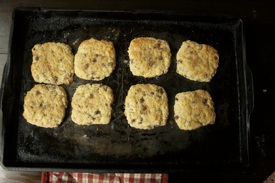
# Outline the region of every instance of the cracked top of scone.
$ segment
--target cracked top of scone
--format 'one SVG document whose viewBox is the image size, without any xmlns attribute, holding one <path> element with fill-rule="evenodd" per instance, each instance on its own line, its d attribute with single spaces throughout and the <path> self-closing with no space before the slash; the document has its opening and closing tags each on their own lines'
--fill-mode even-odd
<svg viewBox="0 0 275 183">
<path fill-rule="evenodd" d="M 65 108 L 67 108 L 67 95 L 65 91 L 62 87 L 54 85 L 50 85 L 38 84 L 33 87 L 30 91 L 28 91 L 24 99 L 24 110 L 23 115 L 26 120 L 30 123 L 34 125 L 47 128 L 51 128 L 59 126 L 63 119 L 65 115 Z"/>
<path fill-rule="evenodd" d="M 110 122 L 112 109 L 111 104 L 112 104 L 114 99 L 112 89 L 109 87 L 105 85 L 99 84 L 85 84 L 87 85 L 82 85 L 78 87 L 77 87 L 76 91 L 73 96 L 72 101 L 72 108 L 73 108 L 71 117 L 74 122 L 80 125 L 103 124 L 107 124 Z"/>
<path fill-rule="evenodd" d="M 125 115 L 127 119 L 130 126 L 140 129 L 152 129 L 156 127 L 166 125 L 167 118 L 169 113 L 168 110 L 168 100 L 167 95 L 165 91 L 162 87 L 156 85 L 150 84 L 136 84 L 138 85 L 131 86 L 126 97 L 125 102 Z"/>
<path fill-rule="evenodd" d="M 31 67 L 32 76 L 36 82 L 43 83 L 59 85 L 64 84 L 68 85 L 73 81 L 74 69 L 74 56 L 71 51 L 71 47 L 63 43 L 48 42 L 43 44 L 37 44 L 32 48 L 33 60 Z"/>
<path fill-rule="evenodd" d="M 191 80 L 202 82 L 210 82 L 212 78 L 216 73 L 217 67 L 218 69 L 219 60 L 219 56 L 217 50 L 210 46 L 209 45 L 201 44 L 189 40 L 184 42 L 183 41 L 182 45 L 177 54 L 177 73 Z"/>
<path fill-rule="evenodd" d="M 175 97 L 174 114 L 175 112 L 175 120 L 181 130 L 193 130 L 206 125 L 215 123 L 216 116 L 214 108 L 214 103 L 210 95 L 207 91 L 201 90 L 197 90 L 195 91 L 178 93 Z"/>
<path fill-rule="evenodd" d="M 114 43 L 103 40 L 100 41 L 92 38 L 91 39 L 83 41 L 80 45 L 77 52 L 75 56 L 75 74 L 80 78 L 87 80 L 102 80 L 106 77 L 110 76 L 116 65 L 116 58 L 115 49 L 113 44 Z"/>
<path fill-rule="evenodd" d="M 149 78 L 157 76 L 166 74 L 170 65 L 171 61 L 171 54 L 169 44 L 165 41 L 160 39 L 156 39 L 151 37 L 140 37 L 132 40 L 129 47 L 128 51 L 130 59 L 130 69 L 133 74 L 134 75 L 138 76 L 142 76 L 146 78 Z"/>
</svg>

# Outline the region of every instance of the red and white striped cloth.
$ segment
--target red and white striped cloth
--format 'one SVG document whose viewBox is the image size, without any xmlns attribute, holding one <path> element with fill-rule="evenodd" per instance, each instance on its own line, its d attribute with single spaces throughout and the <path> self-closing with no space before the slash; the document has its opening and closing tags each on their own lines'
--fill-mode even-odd
<svg viewBox="0 0 275 183">
<path fill-rule="evenodd" d="M 146 174 L 126 173 L 98 173 L 100 174 L 92 173 L 76 173 L 56 172 L 42 172 L 41 183 L 168 183 L 168 174 Z"/>
</svg>

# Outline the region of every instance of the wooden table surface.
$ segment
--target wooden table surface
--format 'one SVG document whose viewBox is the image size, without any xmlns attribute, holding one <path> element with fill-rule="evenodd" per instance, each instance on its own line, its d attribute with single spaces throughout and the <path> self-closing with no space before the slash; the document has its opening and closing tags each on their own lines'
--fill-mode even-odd
<svg viewBox="0 0 275 183">
<path fill-rule="evenodd" d="M 247 54 L 247 62 L 253 73 L 255 98 L 255 106 L 251 114 L 250 147 L 250 167 L 242 171 L 234 172 L 213 172 L 213 174 L 169 174 L 170 182 L 198 182 L 202 181 L 207 182 L 262 182 L 275 171 L 275 135 L 274 131 L 275 127 L 275 117 L 274 113 L 275 105 L 275 99 L 274 95 L 275 87 L 274 83 L 275 53 L 275 1 L 251 1 L 245 0 L 241 1 L 235 0 L 230 0 L 220 1 L 216 0 L 206 1 L 202 0 L 186 1 L 180 1 L 172 0 L 168 1 L 160 0 L 130 0 L 126 1 L 96 0 L 91 1 L 87 0 L 81 1 L 67 0 L 69 1 L 61 0 L 56 1 L 48 0 L 0 0 L 0 78 L 2 78 L 2 71 L 7 59 L 9 35 L 11 19 L 11 15 L 14 8 L 19 6 L 32 7 L 46 7 L 100 9 L 127 10 L 170 10 L 183 11 L 187 13 L 208 13 L 233 15 L 242 19 L 246 32 Z M 0 168 L 0 182 L 40 182 L 41 172 L 8 172 Z"/>
</svg>

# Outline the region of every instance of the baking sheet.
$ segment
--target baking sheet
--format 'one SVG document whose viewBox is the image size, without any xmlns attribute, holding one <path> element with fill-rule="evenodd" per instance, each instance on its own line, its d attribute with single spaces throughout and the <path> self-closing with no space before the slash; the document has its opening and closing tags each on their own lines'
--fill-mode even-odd
<svg viewBox="0 0 275 183">
<path fill-rule="evenodd" d="M 248 165 L 248 120 L 245 115 L 249 110 L 246 104 L 251 104 L 251 99 L 246 96 L 252 92 L 247 89 L 252 85 L 245 76 L 249 75 L 246 70 L 243 50 L 242 23 L 239 19 L 229 17 L 184 15 L 180 13 L 162 12 L 111 12 L 24 8 L 18 8 L 14 12 L 9 58 L 3 80 L 5 84 L 3 92 L 2 105 L 3 114 L 2 165 L 8 169 L 17 168 L 24 170 L 56 170 L 87 171 L 124 172 L 139 171 L 143 172 L 154 171 L 170 171 L 181 170 L 199 167 L 231 167 Z M 67 92 L 69 103 L 63 123 L 56 129 L 46 129 L 34 126 L 26 122 L 22 115 L 23 111 L 24 97 L 29 90 L 36 84 L 32 78 L 30 68 L 32 61 L 31 49 L 35 44 L 49 42 L 62 42 L 71 45 L 74 55 L 77 51 L 78 47 L 81 42 L 92 37 L 98 39 L 105 39 L 114 43 L 117 57 L 117 65 L 111 76 L 99 82 L 82 80 L 75 76 L 73 82 L 69 85 L 62 85 Z M 139 83 L 149 83 L 161 86 L 166 90 L 169 101 L 169 114 L 167 125 L 150 130 L 141 130 L 129 127 L 124 113 L 124 101 L 129 87 Z M 73 123 L 70 117 L 71 113 L 71 100 L 76 88 L 80 85 L 89 83 L 104 83 L 113 89 L 115 99 L 111 122 L 107 125 L 80 126 Z M 153 37 L 165 40 L 169 43 L 172 55 L 172 61 L 168 73 L 162 76 L 149 79 L 133 76 L 129 69 L 129 58 L 127 52 L 130 41 L 137 37 Z M 200 43 L 211 45 L 219 51 L 220 61 L 217 73 L 209 83 L 191 81 L 181 76 L 176 73 L 176 54 L 182 42 L 190 39 Z M 180 130 L 175 122 L 173 109 L 175 96 L 178 92 L 192 91 L 199 89 L 207 90 L 212 96 L 217 116 L 215 124 L 204 127 L 191 131 Z"/>
</svg>

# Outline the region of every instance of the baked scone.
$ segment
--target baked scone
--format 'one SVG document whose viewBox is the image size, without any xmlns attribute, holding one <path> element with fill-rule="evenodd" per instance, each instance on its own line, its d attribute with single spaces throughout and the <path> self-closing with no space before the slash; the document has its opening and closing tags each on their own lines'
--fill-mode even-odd
<svg viewBox="0 0 275 183">
<path fill-rule="evenodd" d="M 85 84 L 87 85 L 82 85 L 78 87 L 77 87 L 76 91 L 73 96 L 72 101 L 72 108 L 73 108 L 71 117 L 73 121 L 79 125 L 103 124 L 107 124 L 110 122 L 112 109 L 111 104 L 112 104 L 114 99 L 112 89 L 109 87 L 105 85 L 99 84 Z"/>
<path fill-rule="evenodd" d="M 197 90 L 195 91 L 178 93 L 175 97 L 174 114 L 175 112 L 175 120 L 181 130 L 193 130 L 206 125 L 215 123 L 216 116 L 214 108 L 214 103 L 210 95 L 207 91 L 201 90 Z"/>
<path fill-rule="evenodd" d="M 171 61 L 171 54 L 169 45 L 166 41 L 149 37 L 140 37 L 132 40 L 129 47 L 128 51 L 130 60 L 130 69 L 134 76 L 142 76 L 146 78 L 149 78 L 157 76 L 166 74 L 170 65 Z"/>
<path fill-rule="evenodd" d="M 27 93 L 24 99 L 24 110 L 23 115 L 26 120 L 30 123 L 34 125 L 47 128 L 51 128 L 59 126 L 63 119 L 65 115 L 65 110 L 67 107 L 67 95 L 65 90 L 61 86 L 51 85 L 37 84 L 29 91 Z"/>
<path fill-rule="evenodd" d="M 43 83 L 59 85 L 64 84 L 68 85 L 73 81 L 74 69 L 74 57 L 71 47 L 63 43 L 48 42 L 43 44 L 37 44 L 32 48 L 33 60 L 31 67 L 31 72 L 33 77 L 36 82 Z"/>
<path fill-rule="evenodd" d="M 219 56 L 217 50 L 212 47 L 208 45 L 203 44 L 199 44 L 195 42 L 189 40 L 184 42 L 183 42 L 181 47 L 178 52 L 176 57 L 177 61 L 177 73 L 191 80 L 202 82 L 210 82 L 212 78 L 216 73 L 217 67 L 218 69 L 219 60 Z"/>
<path fill-rule="evenodd" d="M 80 78 L 87 80 L 102 80 L 106 77 L 110 76 L 116 65 L 116 58 L 114 46 L 112 42 L 110 42 L 103 40 L 100 41 L 92 38 L 91 39 L 83 41 L 80 45 L 78 49 L 77 53 L 75 56 L 75 74 Z"/>
<path fill-rule="evenodd" d="M 152 129 L 156 127 L 166 125 L 167 118 L 169 113 L 168 108 L 168 100 L 167 95 L 165 91 L 162 87 L 156 85 L 150 84 L 139 84 L 132 86 L 129 90 L 125 100 L 125 115 L 127 119 L 130 126 L 135 128 L 142 129 Z"/>
</svg>

